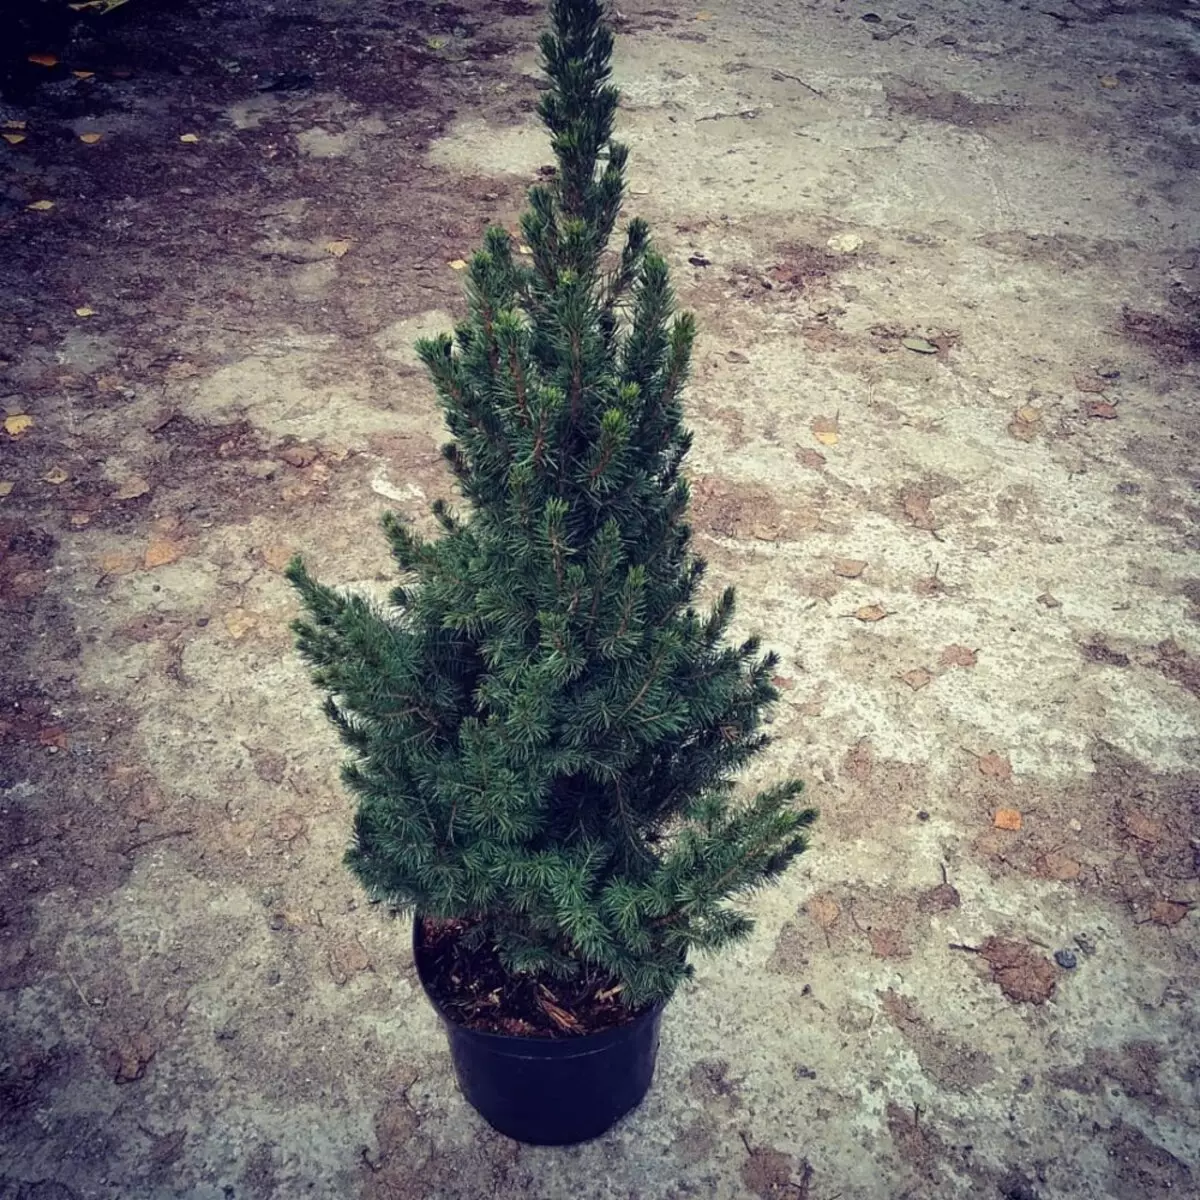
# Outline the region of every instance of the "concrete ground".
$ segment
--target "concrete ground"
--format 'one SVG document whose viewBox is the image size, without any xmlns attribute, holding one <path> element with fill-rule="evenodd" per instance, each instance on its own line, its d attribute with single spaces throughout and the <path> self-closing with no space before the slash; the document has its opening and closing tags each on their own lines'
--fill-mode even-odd
<svg viewBox="0 0 1200 1200">
<path fill-rule="evenodd" d="M 439 466 L 440 419 L 410 343 L 462 311 L 460 259 L 492 219 L 512 224 L 548 147 L 534 115 L 539 6 L 511 0 L 163 4 L 136 0 L 21 61 L 2 111 L 0 495 L 0 839 L 0 1196 L 5 1200 L 465 1197 L 1114 1200 L 1199 1196 L 1200 598 L 1197 360 L 1200 344 L 1200 5 L 1180 0 L 888 3 L 620 0 L 618 62 L 634 212 L 647 217 L 701 330 L 690 402 L 697 539 L 714 587 L 739 585 L 741 631 L 760 630 L 784 658 L 775 745 L 748 782 L 799 771 L 823 814 L 814 850 L 756 906 L 758 931 L 737 953 L 707 962 L 668 1009 L 656 1084 L 643 1107 L 601 1142 L 564 1150 L 521 1147 L 490 1132 L 457 1095 L 440 1031 L 414 980 L 405 925 L 366 903 L 340 861 L 350 814 L 335 774 L 339 753 L 290 645 L 284 563 L 299 548 L 324 578 L 373 584 L 387 568 L 376 519 L 388 507 L 420 519 L 449 485 Z"/>
</svg>

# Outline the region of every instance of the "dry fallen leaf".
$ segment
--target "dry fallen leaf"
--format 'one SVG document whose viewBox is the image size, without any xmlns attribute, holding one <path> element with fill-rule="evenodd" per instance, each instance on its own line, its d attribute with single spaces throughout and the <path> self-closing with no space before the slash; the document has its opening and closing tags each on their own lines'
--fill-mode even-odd
<svg viewBox="0 0 1200 1200">
<path fill-rule="evenodd" d="M 4 429 L 11 437 L 16 438 L 21 436 L 34 425 L 34 419 L 26 414 L 15 414 L 5 418 Z"/>
<path fill-rule="evenodd" d="M 127 574 L 136 569 L 137 561 L 132 554 L 125 552 L 114 552 L 103 556 L 100 560 L 100 567 L 102 574 L 106 576 Z"/>
<path fill-rule="evenodd" d="M 66 482 L 69 478 L 68 472 L 60 467 L 55 467 L 47 471 L 42 477 L 43 481 L 52 485 L 59 485 Z"/>
<path fill-rule="evenodd" d="M 839 443 L 839 433 L 838 418 L 819 417 L 813 419 L 810 428 L 816 439 L 825 446 L 833 446 Z"/>
<path fill-rule="evenodd" d="M 351 975 L 367 970 L 371 965 L 371 960 L 366 950 L 357 939 L 351 939 L 331 949 L 329 956 L 329 969 L 334 982 L 340 986 L 346 983 Z"/>
<path fill-rule="evenodd" d="M 1184 903 L 1167 900 L 1157 900 L 1150 907 L 1150 919 L 1157 924 L 1167 926 L 1174 926 L 1183 920 L 1188 914 L 1190 906 Z"/>
<path fill-rule="evenodd" d="M 180 135 L 179 142 L 187 144 L 197 144 L 200 140 L 198 135 L 194 133 L 187 133 Z"/>
<path fill-rule="evenodd" d="M 227 631 L 236 639 L 240 639 L 257 626 L 258 618 L 256 614 L 248 612 L 243 609 L 235 609 L 225 615 L 224 620 Z"/>
<path fill-rule="evenodd" d="M 1099 82 L 1101 87 L 1107 89 L 1114 89 L 1120 86 L 1120 79 L 1111 75 L 1104 75 L 1099 77 Z"/>
<path fill-rule="evenodd" d="M 533 252 L 530 246 L 522 243 L 518 247 L 518 253 L 525 255 L 532 255 Z"/>
<path fill-rule="evenodd" d="M 107 1055 L 107 1063 L 115 1083 L 122 1084 L 137 1081 L 144 1076 L 147 1067 L 156 1054 L 156 1048 L 147 1032 L 143 1031 L 122 1039 L 109 1048 Z"/>
<path fill-rule="evenodd" d="M 800 464 L 810 469 L 819 470 L 823 468 L 827 461 L 823 455 L 816 451 L 808 448 L 797 450 L 795 457 Z"/>
<path fill-rule="evenodd" d="M 944 648 L 939 660 L 941 665 L 948 666 L 973 667 L 977 662 L 977 652 L 965 646 L 957 644 L 951 644 Z"/>
<path fill-rule="evenodd" d="M 844 578 L 854 579 L 862 575 L 868 564 L 865 560 L 839 559 L 833 563 L 833 573 Z"/>
<path fill-rule="evenodd" d="M 282 571 L 290 561 L 294 553 L 294 549 L 286 545 L 277 544 L 265 548 L 262 552 L 262 556 L 267 565 L 276 570 Z"/>
<path fill-rule="evenodd" d="M 861 607 L 854 612 L 853 616 L 864 622 L 877 622 L 891 615 L 887 610 L 880 605 L 876 604 Z"/>
<path fill-rule="evenodd" d="M 1010 761 L 992 750 L 978 757 L 978 766 L 980 773 L 988 777 L 1006 781 L 1012 777 L 1012 769 Z"/>
<path fill-rule="evenodd" d="M 27 122 L 24 120 L 11 119 L 3 122 L 3 128 L 11 130 L 23 130 L 27 128 Z"/>
<path fill-rule="evenodd" d="M 930 508 L 931 500 L 927 494 L 918 490 L 910 488 L 902 490 L 901 497 L 905 514 L 916 528 L 931 532 L 937 527 Z"/>
<path fill-rule="evenodd" d="M 132 475 L 123 483 L 113 495 L 113 499 L 117 501 L 124 501 L 134 499 L 146 494 L 150 489 L 149 483 L 139 475 Z"/>
<path fill-rule="evenodd" d="M 898 931 L 886 929 L 869 929 L 868 934 L 868 940 L 873 954 L 884 959 L 903 957 L 908 957 L 910 952 L 902 936 Z"/>
<path fill-rule="evenodd" d="M 103 134 L 100 132 L 89 131 L 79 135 L 79 140 L 86 144 L 94 144 L 102 140 Z"/>
<path fill-rule="evenodd" d="M 40 745 L 53 747 L 63 750 L 68 749 L 68 736 L 66 730 L 61 727 L 46 727 L 38 731 L 38 741 Z"/>
<path fill-rule="evenodd" d="M 151 541 L 145 552 L 143 559 L 143 565 L 145 569 L 152 569 L 175 562 L 184 554 L 182 543 L 166 538 L 157 538 Z"/>
<path fill-rule="evenodd" d="M 344 257 L 349 251 L 354 243 L 349 239 L 337 239 L 326 243 L 324 248 L 332 256 L 339 259 Z"/>
<path fill-rule="evenodd" d="M 1047 608 L 1054 609 L 1061 607 L 1061 602 L 1049 592 L 1044 592 L 1037 597 L 1037 602 Z"/>
<path fill-rule="evenodd" d="M 88 306 L 82 306 L 76 308 L 74 311 L 76 316 L 82 318 L 87 318 L 96 315 L 95 310 Z"/>
<path fill-rule="evenodd" d="M 930 683 L 933 677 L 929 671 L 922 667 L 917 667 L 898 677 L 915 691 L 922 689 Z"/>
<path fill-rule="evenodd" d="M 69 514 L 69 523 L 74 528 L 82 528 L 89 524 L 92 518 L 92 514 L 83 510 L 79 510 Z"/>
<path fill-rule="evenodd" d="M 1041 427 L 1041 420 L 1042 414 L 1040 410 L 1028 406 L 1024 406 L 1017 410 L 1008 427 L 1009 433 L 1020 441 L 1030 442 L 1036 437 Z"/>
<path fill-rule="evenodd" d="M 1125 814 L 1124 823 L 1127 831 L 1138 840 L 1151 844 L 1155 844 L 1162 838 L 1163 825 L 1135 808 Z"/>
<path fill-rule="evenodd" d="M 1102 394 L 1111 386 L 1108 381 L 1097 375 L 1075 375 L 1074 380 L 1075 387 L 1081 392 L 1093 394 Z"/>
<path fill-rule="evenodd" d="M 827 930 L 833 926 L 840 914 L 840 907 L 832 897 L 822 893 L 815 896 L 805 905 L 805 911 L 821 928 Z"/>
<path fill-rule="evenodd" d="M 1080 877 L 1082 869 L 1080 863 L 1059 851 L 1051 851 L 1038 860 L 1036 865 L 1037 871 L 1043 877 L 1062 882 L 1074 881 Z"/>
<path fill-rule="evenodd" d="M 42 199 L 26 205 L 26 209 L 32 211 L 49 211 L 55 207 L 55 201 Z"/>
<path fill-rule="evenodd" d="M 1092 401 L 1086 407 L 1087 416 L 1094 418 L 1109 420 L 1117 418 L 1117 407 L 1111 403 L 1104 401 Z"/>
<path fill-rule="evenodd" d="M 1028 945 L 1007 939 L 989 937 L 978 951 L 991 968 L 993 980 L 1007 997 L 1015 1001 L 1039 1004 L 1046 1002 L 1053 994 L 1057 981 L 1057 970 L 1051 962 L 1038 954 Z"/>
<path fill-rule="evenodd" d="M 93 78 L 96 72 L 89 70 L 78 69 L 71 72 L 74 77 L 83 80 Z"/>
<path fill-rule="evenodd" d="M 318 457 L 316 449 L 310 446 L 302 445 L 294 445 L 286 448 L 280 452 L 280 457 L 290 465 L 299 468 L 311 465 Z"/>
<path fill-rule="evenodd" d="M 5 132 L 0 135 L 7 142 L 12 145 L 18 145 L 26 140 L 26 135 L 22 133 L 10 132 Z"/>
<path fill-rule="evenodd" d="M 911 351 L 923 354 L 936 354 L 939 348 L 927 339 L 917 336 L 906 336 L 901 339 L 901 345 Z"/>
<path fill-rule="evenodd" d="M 1019 831 L 1022 827 L 1022 817 L 1020 811 L 1013 809 L 1000 809 L 995 812 L 993 824 L 996 828 L 1011 831 Z"/>
<path fill-rule="evenodd" d="M 6 480 L 0 480 L 0 498 L 6 497 L 12 492 L 15 485 L 14 481 Z"/>
<path fill-rule="evenodd" d="M 56 55 L 49 53 L 32 53 L 27 56 L 27 61 L 33 64 L 43 66 L 49 68 L 56 66 L 59 61 Z"/>
<path fill-rule="evenodd" d="M 457 271 L 465 269 L 468 265 L 466 261 L 458 257 L 457 259 L 451 260 L 448 265 L 453 269 Z"/>
</svg>

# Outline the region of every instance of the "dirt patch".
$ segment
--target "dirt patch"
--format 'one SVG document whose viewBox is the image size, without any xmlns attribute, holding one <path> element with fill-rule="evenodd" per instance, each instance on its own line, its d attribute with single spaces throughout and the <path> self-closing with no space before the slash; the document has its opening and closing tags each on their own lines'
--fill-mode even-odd
<svg viewBox="0 0 1200 1200">
<path fill-rule="evenodd" d="M 886 91 L 888 102 L 894 111 L 904 116 L 943 123 L 967 129 L 982 129 L 1005 123 L 1013 119 L 1018 111 L 1016 106 L 1002 103 L 978 101 L 960 92 L 923 87 L 906 80 L 896 80 L 888 85 Z"/>
</svg>

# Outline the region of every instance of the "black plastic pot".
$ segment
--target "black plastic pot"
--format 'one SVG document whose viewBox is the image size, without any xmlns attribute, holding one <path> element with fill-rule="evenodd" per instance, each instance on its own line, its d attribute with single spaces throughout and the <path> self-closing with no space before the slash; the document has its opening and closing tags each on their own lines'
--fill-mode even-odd
<svg viewBox="0 0 1200 1200">
<path fill-rule="evenodd" d="M 599 1137 L 641 1102 L 650 1086 L 655 1068 L 663 1003 L 655 1006 L 625 1026 L 584 1036 L 562 1038 L 509 1036 L 472 1030 L 454 1022 L 432 994 L 422 968 L 422 921 L 414 923 L 413 949 L 419 977 L 446 1030 L 457 1081 L 465 1098 L 496 1131 L 523 1143 L 561 1146 Z"/>
</svg>

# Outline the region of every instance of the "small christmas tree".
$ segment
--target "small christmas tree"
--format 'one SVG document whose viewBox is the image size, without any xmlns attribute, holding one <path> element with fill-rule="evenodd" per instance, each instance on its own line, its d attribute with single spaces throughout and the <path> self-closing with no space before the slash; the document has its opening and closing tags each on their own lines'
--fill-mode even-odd
<svg viewBox="0 0 1200 1200">
<path fill-rule="evenodd" d="M 402 577 L 387 608 L 314 581 L 298 558 L 287 569 L 310 616 L 293 627 L 330 716 L 353 753 L 343 779 L 358 801 L 354 843 L 346 858 L 370 894 L 423 917 L 462 920 L 514 976 L 591 977 L 621 984 L 621 1000 L 632 1008 L 667 998 L 689 972 L 688 952 L 717 949 L 747 934 L 753 922 L 734 902 L 776 877 L 803 849 L 815 812 L 795 804 L 803 785 L 792 779 L 746 800 L 734 797 L 732 774 L 765 746 L 761 714 L 778 696 L 771 679 L 778 660 L 753 638 L 733 648 L 723 643 L 736 601 L 730 587 L 705 615 L 691 606 L 706 566 L 690 549 L 689 487 L 680 471 L 692 439 L 682 423 L 681 396 L 696 328 L 691 314 L 676 314 L 666 263 L 651 247 L 645 222 L 630 220 L 619 256 L 606 251 L 621 207 L 627 147 L 611 138 L 619 92 L 609 84 L 612 38 L 597 0 L 551 0 L 552 31 L 540 43 L 551 85 L 538 106 L 558 163 L 552 180 L 531 189 L 521 226 L 532 265 L 515 258 L 509 232 L 492 227 L 469 265 L 469 315 L 453 333 L 418 343 L 454 438 L 443 451 L 468 507 L 463 517 L 435 503 L 441 536 L 425 541 L 393 514 L 383 524 Z"/>
</svg>

